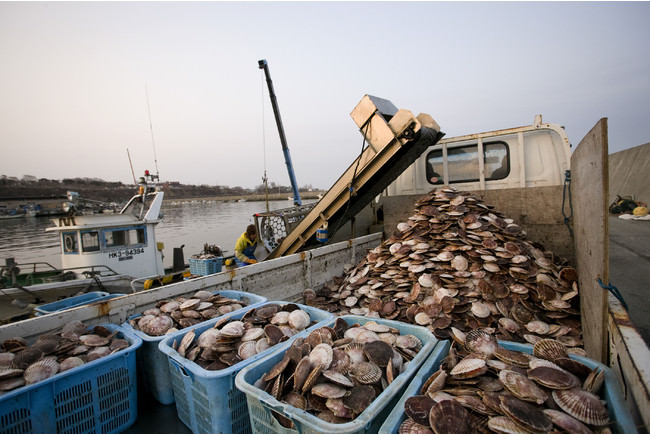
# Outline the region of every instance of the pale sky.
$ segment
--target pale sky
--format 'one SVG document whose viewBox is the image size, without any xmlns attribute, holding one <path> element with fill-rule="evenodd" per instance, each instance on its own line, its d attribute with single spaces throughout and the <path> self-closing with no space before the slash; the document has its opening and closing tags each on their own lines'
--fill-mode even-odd
<svg viewBox="0 0 650 434">
<path fill-rule="evenodd" d="M 365 93 L 389 99 L 399 108 L 432 114 L 448 137 L 531 124 L 536 114 L 541 113 L 544 121 L 564 125 L 574 147 L 601 117 L 609 118 L 609 153 L 650 142 L 650 3 L 564 2 L 525 3 L 513 2 L 138 2 L 0 2 L 0 175 L 21 177 L 27 175 L 56 179 L 86 177 L 129 183 L 133 182 L 127 154 L 128 147 L 137 177 L 146 169 L 155 170 L 146 94 L 147 88 L 160 179 L 184 183 L 252 187 L 260 184 L 265 166 L 271 183 L 290 185 L 259 59 L 268 60 L 298 184 L 328 189 L 359 154 L 363 140 L 349 114 Z"/>
</svg>

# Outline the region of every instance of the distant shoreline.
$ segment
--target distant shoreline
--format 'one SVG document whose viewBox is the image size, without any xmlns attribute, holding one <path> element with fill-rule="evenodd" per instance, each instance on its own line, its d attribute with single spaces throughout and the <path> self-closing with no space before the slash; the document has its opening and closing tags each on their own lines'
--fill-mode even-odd
<svg viewBox="0 0 650 434">
<path fill-rule="evenodd" d="M 187 197 L 177 197 L 165 198 L 163 202 L 171 202 L 186 201 L 190 200 L 195 201 L 215 201 L 228 202 L 244 200 L 249 201 L 263 201 L 267 200 L 267 196 L 263 194 L 247 194 L 243 195 L 213 196 Z M 278 201 L 279 200 L 285 200 L 289 203 L 293 203 L 293 199 L 289 200 L 289 197 L 294 198 L 290 193 L 268 193 L 268 200 Z M 318 199 L 318 195 L 322 195 L 326 192 L 301 192 L 300 194 L 301 200 L 309 200 Z"/>
</svg>

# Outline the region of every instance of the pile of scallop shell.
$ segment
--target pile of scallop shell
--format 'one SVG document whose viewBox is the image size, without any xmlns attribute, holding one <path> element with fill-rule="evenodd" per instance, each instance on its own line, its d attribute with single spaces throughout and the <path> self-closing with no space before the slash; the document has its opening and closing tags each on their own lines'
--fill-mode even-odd
<svg viewBox="0 0 650 434">
<path fill-rule="evenodd" d="M 305 339 L 297 338 L 284 354 L 282 359 L 255 383 L 256 387 L 266 391 L 280 401 L 309 412 L 328 423 L 344 423 L 352 421 L 368 407 L 373 401 L 408 365 L 422 347 L 422 342 L 412 334 L 400 335 L 399 330 L 373 321 L 363 324 L 348 324 L 343 318 L 337 318 L 332 327 L 322 327 L 312 331 Z M 292 422 L 274 411 L 274 415 L 284 427 L 290 427 Z"/>
<path fill-rule="evenodd" d="M 268 303 L 259 307 L 248 310 L 240 320 L 232 319 L 226 317 L 216 322 L 214 326 L 202 332 L 197 336 L 195 331 L 191 330 L 180 339 L 173 342 L 173 346 L 180 355 L 208 370 L 221 370 L 253 356 L 275 345 L 288 339 L 311 325 L 310 315 L 293 303 L 283 304 Z"/>
<path fill-rule="evenodd" d="M 140 317 L 129 320 L 130 325 L 135 329 L 151 336 L 161 336 L 229 313 L 240 309 L 246 306 L 246 301 L 233 299 L 211 292 L 200 290 L 191 297 L 179 297 L 175 299 L 158 301 L 154 308 L 145 310 Z"/>
<path fill-rule="evenodd" d="M 594 370 L 569 356 L 564 345 L 553 339 L 543 339 L 534 344 L 532 354 L 503 348 L 489 331 L 484 329 L 474 329 L 465 334 L 455 331 L 455 342 L 437 370 L 423 384 L 417 395 L 406 398 L 404 411 L 407 417 L 399 428 L 399 433 L 440 433 L 457 432 L 538 433 L 556 431 L 578 433 L 607 432 L 611 423 L 607 409 L 597 394 L 604 383 L 604 371 L 598 368 Z"/>
<path fill-rule="evenodd" d="M 130 345 L 127 340 L 117 337 L 117 331 L 113 332 L 102 326 L 96 326 L 89 330 L 81 321 L 72 321 L 63 327 L 60 332 L 40 335 L 34 343 L 29 346 L 26 340 L 20 337 L 9 338 L 0 344 L 0 394 L 23 386 L 33 384 L 51 377 L 58 373 L 63 372 L 124 349 Z"/>
<path fill-rule="evenodd" d="M 576 270 L 538 245 L 526 240 L 525 234 L 517 224 L 481 202 L 479 198 L 469 193 L 443 188 L 427 195 L 417 202 L 415 212 L 407 221 L 398 224 L 396 232 L 378 247 L 370 251 L 357 266 L 349 268 L 344 275 L 316 291 L 308 288 L 303 295 L 305 304 L 341 314 L 347 313 L 398 320 L 428 327 L 439 339 L 448 339 L 451 326 L 464 331 L 480 327 L 496 327 L 500 339 L 532 343 L 543 338 L 555 338 L 569 347 L 582 347 L 577 277 Z"/>
</svg>

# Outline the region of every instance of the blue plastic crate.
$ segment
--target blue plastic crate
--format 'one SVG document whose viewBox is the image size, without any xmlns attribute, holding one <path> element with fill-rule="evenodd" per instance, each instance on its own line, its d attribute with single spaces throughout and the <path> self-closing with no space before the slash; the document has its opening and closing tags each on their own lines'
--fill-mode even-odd
<svg viewBox="0 0 650 434">
<path fill-rule="evenodd" d="M 403 372 L 372 402 L 370 406 L 352 421 L 340 424 L 326 422 L 309 413 L 279 401 L 253 384 L 281 360 L 286 349 L 279 350 L 241 370 L 235 380 L 236 387 L 246 395 L 249 411 L 252 433 L 293 433 L 297 431 L 301 433 L 335 433 L 339 434 L 350 433 L 376 433 L 383 422 L 399 399 L 408 382 L 439 342 L 430 331 L 423 327 L 390 320 L 371 318 L 352 315 L 341 316 L 349 324 L 359 323 L 364 324 L 370 321 L 388 325 L 399 330 L 400 334 L 412 334 L 421 340 L 423 347 L 408 365 L 407 369 Z M 284 428 L 272 414 L 272 410 L 292 420 L 297 429 Z M 335 319 L 322 325 L 333 326 Z"/>
<path fill-rule="evenodd" d="M 613 424 L 614 432 L 630 434 L 637 433 L 634 421 L 624 399 L 617 379 L 611 369 L 593 360 L 583 357 L 571 355 L 570 357 L 577 360 L 593 369 L 600 368 L 605 371 L 605 381 L 600 395 L 606 400 L 609 414 Z M 384 434 L 397 434 L 401 424 L 406 418 L 404 411 L 404 404 L 409 397 L 420 394 L 421 387 L 431 374 L 438 370 L 443 359 L 447 356 L 450 346 L 450 341 L 441 341 L 437 348 L 419 370 L 418 374 L 413 380 L 382 426 L 379 433 Z M 533 345 L 503 341 L 499 341 L 500 345 L 507 349 L 533 354 Z"/>
<path fill-rule="evenodd" d="M 235 377 L 240 370 L 280 348 L 287 348 L 293 340 L 330 321 L 334 317 L 331 313 L 307 306 L 296 304 L 309 314 L 313 324 L 304 331 L 297 334 L 288 340 L 223 370 L 209 371 L 182 357 L 171 346 L 178 345 L 185 334 L 192 330 L 198 335 L 213 326 L 218 321 L 227 317 L 233 320 L 241 319 L 248 310 L 228 314 L 222 317 L 184 330 L 182 334 L 176 334 L 165 339 L 159 345 L 160 350 L 168 356 L 169 370 L 173 387 L 178 418 L 195 433 L 249 433 L 251 429 L 246 398 L 244 394 L 235 387 Z M 265 304 L 289 304 L 286 302 L 266 302 Z"/>
<path fill-rule="evenodd" d="M 0 434 L 40 433 L 115 433 L 123 431 L 137 420 L 137 390 L 135 350 L 143 343 L 139 338 L 118 326 L 110 324 L 103 325 L 131 343 L 129 347 L 110 355 L 58 374 L 46 380 L 8 392 L 0 397 Z"/>
<path fill-rule="evenodd" d="M 34 308 L 38 315 L 43 315 L 60 311 L 99 301 L 109 295 L 109 292 L 99 291 L 95 291 L 59 300 L 55 302 L 44 304 Z"/>
<path fill-rule="evenodd" d="M 167 356 L 159 350 L 158 346 L 161 341 L 170 335 L 162 336 L 151 336 L 141 331 L 133 329 L 128 321 L 121 325 L 126 329 L 140 338 L 143 342 L 142 346 L 137 352 L 137 364 L 140 377 L 144 385 L 158 402 L 164 405 L 168 405 L 174 403 L 174 395 L 170 377 Z M 247 310 L 252 307 L 258 306 L 267 301 L 266 297 L 241 291 L 227 290 L 214 292 L 226 297 L 237 300 L 246 301 L 247 305 L 243 308 Z M 140 317 L 142 313 L 130 316 L 129 320 Z"/>
<path fill-rule="evenodd" d="M 222 267 L 224 258 L 222 257 L 216 257 L 218 258 L 204 259 L 189 258 L 190 272 L 193 275 L 207 275 L 216 273 L 221 272 Z"/>
</svg>

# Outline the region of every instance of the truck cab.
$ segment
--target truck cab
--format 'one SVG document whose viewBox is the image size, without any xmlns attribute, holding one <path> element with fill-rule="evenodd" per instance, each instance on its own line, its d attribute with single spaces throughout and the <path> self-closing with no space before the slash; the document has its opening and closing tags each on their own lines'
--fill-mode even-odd
<svg viewBox="0 0 650 434">
<path fill-rule="evenodd" d="M 558 124 L 542 123 L 542 115 L 536 115 L 532 125 L 443 139 L 429 148 L 384 191 L 383 196 L 422 195 L 442 185 L 450 185 L 459 190 L 471 191 L 553 186 L 562 185 L 566 172 L 570 167 L 570 144 L 564 128 Z"/>
</svg>

